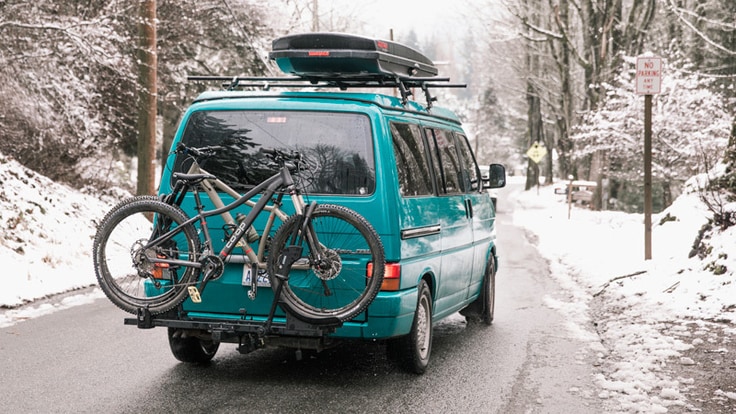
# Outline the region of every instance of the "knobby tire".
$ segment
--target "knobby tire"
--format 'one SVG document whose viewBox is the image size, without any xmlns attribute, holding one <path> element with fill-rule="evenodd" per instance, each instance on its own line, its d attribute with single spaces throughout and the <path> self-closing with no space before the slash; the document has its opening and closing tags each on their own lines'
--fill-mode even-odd
<svg viewBox="0 0 736 414">
<path fill-rule="evenodd" d="M 184 301 L 188 294 L 187 287 L 196 281 L 199 272 L 198 268 L 172 265 L 168 267 L 155 266 L 144 259 L 153 255 L 175 259 L 195 261 L 199 246 L 199 240 L 195 227 L 191 224 L 186 225 L 165 244 L 156 249 L 142 250 L 142 246 L 159 235 L 177 227 L 188 219 L 180 208 L 167 204 L 152 196 L 140 196 L 127 199 L 115 206 L 102 220 L 98 226 L 93 245 L 93 260 L 97 279 L 100 287 L 111 302 L 124 311 L 134 314 L 141 308 L 145 308 L 152 314 L 159 314 L 172 309 Z M 157 288 L 154 284 L 154 280 L 161 284 Z"/>
</svg>

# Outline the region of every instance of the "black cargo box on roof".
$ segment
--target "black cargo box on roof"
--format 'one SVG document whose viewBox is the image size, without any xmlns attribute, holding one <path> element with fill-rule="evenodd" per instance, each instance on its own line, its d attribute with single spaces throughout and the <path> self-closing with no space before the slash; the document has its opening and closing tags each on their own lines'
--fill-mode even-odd
<svg viewBox="0 0 736 414">
<path fill-rule="evenodd" d="M 274 40 L 270 58 L 275 60 L 280 69 L 284 72 L 307 78 L 365 76 L 381 76 L 390 77 L 395 75 L 421 77 L 437 76 L 438 72 L 432 61 L 418 51 L 398 43 L 342 33 L 309 33 L 285 36 Z"/>
</svg>

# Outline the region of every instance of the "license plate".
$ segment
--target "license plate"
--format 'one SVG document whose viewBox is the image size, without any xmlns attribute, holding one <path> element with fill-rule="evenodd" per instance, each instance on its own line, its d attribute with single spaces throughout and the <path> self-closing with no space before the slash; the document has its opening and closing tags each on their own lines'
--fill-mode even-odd
<svg viewBox="0 0 736 414">
<path fill-rule="evenodd" d="M 270 282 L 267 271 L 259 268 L 257 271 L 257 279 L 256 279 L 258 287 L 271 287 Z M 242 286 L 252 286 L 252 270 L 251 266 L 247 265 L 243 267 Z"/>
</svg>

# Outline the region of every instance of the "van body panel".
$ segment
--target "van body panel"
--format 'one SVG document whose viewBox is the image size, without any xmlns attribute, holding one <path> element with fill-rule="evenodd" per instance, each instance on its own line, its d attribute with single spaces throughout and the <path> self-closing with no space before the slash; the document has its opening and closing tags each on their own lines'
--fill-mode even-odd
<svg viewBox="0 0 736 414">
<path fill-rule="evenodd" d="M 356 333 L 360 332 L 365 339 L 383 339 L 405 334 L 410 330 L 413 321 L 417 298 L 417 289 L 409 289 L 396 292 L 380 292 L 367 311 L 369 316 L 365 322 L 359 323 L 354 320 L 346 323 L 331 336 L 343 338 L 357 338 Z"/>
<path fill-rule="evenodd" d="M 492 202 L 489 197 L 481 195 L 473 194 L 469 196 L 469 202 L 472 203 L 474 216 L 472 222 L 472 226 L 474 246 L 474 252 L 473 267 L 468 285 L 468 299 L 474 299 L 481 287 L 490 255 L 491 255 L 495 246 L 495 210 Z"/>
<path fill-rule="evenodd" d="M 467 214 L 463 196 L 441 196 L 436 198 L 436 202 L 443 213 L 441 219 L 441 264 L 440 268 L 441 278 L 438 283 L 437 290 L 437 300 L 435 304 L 435 311 L 440 314 L 453 307 L 453 305 L 464 301 L 467 296 L 467 287 L 471 276 L 473 261 L 473 252 L 472 223 Z"/>
</svg>

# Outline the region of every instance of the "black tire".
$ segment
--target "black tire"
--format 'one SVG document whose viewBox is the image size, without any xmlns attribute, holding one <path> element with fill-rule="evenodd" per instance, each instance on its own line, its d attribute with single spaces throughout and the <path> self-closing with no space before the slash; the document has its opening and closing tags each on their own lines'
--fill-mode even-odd
<svg viewBox="0 0 736 414">
<path fill-rule="evenodd" d="M 175 358 L 181 362 L 199 364 L 204 364 L 210 362 L 217 352 L 221 343 L 195 336 L 188 336 L 188 331 L 176 329 L 168 327 L 168 336 L 170 348 Z"/>
<path fill-rule="evenodd" d="M 495 257 L 491 254 L 485 273 L 481 292 L 477 299 L 460 312 L 469 323 L 482 323 L 490 326 L 494 318 L 496 278 L 496 266 Z"/>
<path fill-rule="evenodd" d="M 405 370 L 418 374 L 423 374 L 428 367 L 431 354 L 433 333 L 432 322 L 432 311 L 433 307 L 431 293 L 426 281 L 422 280 L 418 287 L 418 297 L 416 310 L 410 333 L 407 335 L 389 340 L 387 344 L 387 353 L 390 358 L 394 360 Z"/>
<path fill-rule="evenodd" d="M 314 324 L 324 324 L 350 320 L 365 310 L 380 290 L 385 268 L 385 256 L 381 240 L 370 224 L 359 214 L 342 206 L 332 205 L 320 205 L 314 211 L 310 224 L 321 246 L 326 249 L 319 263 L 315 259 L 316 252 L 312 252 L 306 240 L 301 241 L 301 255 L 289 272 L 288 279 L 281 289 L 281 307 L 301 320 Z M 276 293 L 282 280 L 275 276 L 280 270 L 280 254 L 293 242 L 291 238 L 300 224 L 299 216 L 292 216 L 281 225 L 273 239 L 268 266 L 268 272 L 272 287 Z M 369 263 L 372 267 L 372 273 L 368 275 Z"/>
<path fill-rule="evenodd" d="M 148 242 L 153 237 L 154 227 L 149 217 L 155 217 L 157 225 L 155 231 L 161 234 L 177 227 L 189 218 L 177 207 L 169 205 L 151 196 L 142 196 L 125 200 L 113 208 L 99 223 L 93 246 L 93 259 L 97 279 L 101 289 L 113 303 L 124 311 L 135 314 L 139 308 L 146 308 L 152 314 L 162 313 L 172 309 L 184 301 L 188 293 L 187 286 L 194 282 L 198 275 L 197 269 L 190 267 L 177 267 L 172 265 L 168 268 L 157 267 L 146 261 L 146 257 L 153 255 L 160 255 L 194 261 L 200 244 L 194 225 L 190 224 L 180 228 L 181 231 L 164 245 L 146 250 L 141 249 L 141 244 Z M 161 223 L 168 223 L 162 228 Z"/>
</svg>

